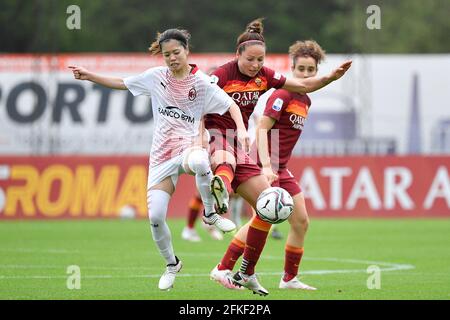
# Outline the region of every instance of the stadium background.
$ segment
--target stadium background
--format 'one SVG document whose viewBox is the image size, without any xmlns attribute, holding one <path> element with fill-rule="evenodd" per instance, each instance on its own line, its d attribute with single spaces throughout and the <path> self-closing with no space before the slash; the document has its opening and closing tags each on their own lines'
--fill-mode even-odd
<svg viewBox="0 0 450 320">
<path fill-rule="evenodd" d="M 252 1 L 231 5 L 226 1 L 172 1 L 169 9 L 163 1 L 7 1 L 0 3 L 1 40 L 0 45 L 0 225 L 6 230 L 3 236 L 9 238 L 32 220 L 117 219 L 131 206 L 143 224 L 147 215 L 145 199 L 148 156 L 152 133 L 152 115 L 147 98 L 134 98 L 126 92 L 116 92 L 85 82 L 75 81 L 67 68 L 70 64 L 82 65 L 94 71 L 123 76 L 138 73 L 150 67 L 162 64 L 162 59 L 148 56 L 146 49 L 156 33 L 170 27 L 184 27 L 192 33 L 192 53 L 190 61 L 205 70 L 232 59 L 236 37 L 250 20 L 264 15 L 268 50 L 266 65 L 290 76 L 287 48 L 294 40 L 314 38 L 328 53 L 327 60 L 319 68 L 319 74 L 324 74 L 342 60 L 353 59 L 353 67 L 343 79 L 312 95 L 312 108 L 302 138 L 296 147 L 291 163 L 292 171 L 302 184 L 311 218 L 397 218 L 420 222 L 423 218 L 432 218 L 436 225 L 448 226 L 450 215 L 450 46 L 447 39 L 450 25 L 446 15 L 450 10 L 450 2 L 445 0 L 419 1 L 361 1 L 329 0 L 318 3 L 311 1 Z M 193 179 L 183 175 L 169 208 L 169 218 L 185 219 L 189 199 L 193 194 Z M 381 29 L 369 29 L 366 23 L 370 14 L 365 9 L 374 4 L 381 8 Z M 67 8 L 74 3 L 81 9 L 80 29 L 69 30 Z M 450 228 L 439 232 L 441 245 L 450 245 Z M 442 293 L 431 297 L 448 297 L 448 284 Z M 448 257 L 441 262 L 448 267 Z M 12 258 L 5 255 L 4 262 Z"/>
</svg>

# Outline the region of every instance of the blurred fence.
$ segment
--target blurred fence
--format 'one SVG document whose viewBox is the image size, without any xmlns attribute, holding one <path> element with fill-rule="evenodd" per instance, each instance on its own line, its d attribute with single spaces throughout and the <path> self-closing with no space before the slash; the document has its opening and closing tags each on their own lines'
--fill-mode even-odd
<svg viewBox="0 0 450 320">
<path fill-rule="evenodd" d="M 148 154 L 151 144 L 153 121 L 150 102 L 147 97 L 134 97 L 126 91 L 114 91 L 86 82 L 74 80 L 67 65 L 80 65 L 101 73 L 122 76 L 140 73 L 150 67 L 163 64 L 162 59 L 143 54 L 13 55 L 0 55 L 0 219 L 71 218 L 115 218 L 130 206 L 141 218 L 147 215 L 145 200 Z M 450 89 L 450 55 L 374 55 L 356 56 L 330 55 L 325 63 L 319 67 L 319 74 L 325 74 L 349 57 L 354 60 L 352 68 L 342 79 L 311 95 L 312 105 L 301 140 L 296 147 L 289 167 L 302 184 L 310 213 L 314 216 L 370 216 L 375 217 L 450 216 Z M 170 216 L 184 216 L 189 198 L 193 193 L 193 177 L 182 177 L 170 207 Z M 233 59 L 233 54 L 202 54 L 191 56 L 190 60 L 205 71 Z M 290 77 L 290 67 L 287 55 L 268 55 L 265 64 Z M 261 104 L 268 97 L 262 95 Z"/>
<path fill-rule="evenodd" d="M 152 115 L 149 99 L 144 97 L 135 98 L 126 91 L 113 91 L 93 84 L 74 80 L 67 65 L 81 65 L 98 72 L 123 76 L 140 73 L 150 67 L 163 64 L 162 60 L 145 54 L 74 54 L 70 55 L 0 55 L 0 154 L 101 154 L 147 154 L 150 149 L 152 130 Z M 294 153 L 298 155 L 365 155 L 450 154 L 450 89 L 450 55 L 374 55 L 354 56 L 330 55 L 327 60 L 319 69 L 319 74 L 325 74 L 349 57 L 354 60 L 352 69 L 340 80 L 323 89 L 311 94 L 312 104 L 302 139 Z M 204 72 L 233 59 L 233 54 L 200 54 L 191 56 L 191 63 L 196 63 Z M 265 64 L 290 77 L 290 63 L 287 55 L 268 55 Z"/>
</svg>

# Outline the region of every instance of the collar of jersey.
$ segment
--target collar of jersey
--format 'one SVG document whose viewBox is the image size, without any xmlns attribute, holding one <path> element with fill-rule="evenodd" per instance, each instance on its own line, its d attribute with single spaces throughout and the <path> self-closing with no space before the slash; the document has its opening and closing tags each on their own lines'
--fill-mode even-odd
<svg viewBox="0 0 450 320">
<path fill-rule="evenodd" d="M 195 74 L 199 69 L 197 65 L 195 64 L 188 64 L 192 67 L 190 73 L 191 74 Z"/>
</svg>

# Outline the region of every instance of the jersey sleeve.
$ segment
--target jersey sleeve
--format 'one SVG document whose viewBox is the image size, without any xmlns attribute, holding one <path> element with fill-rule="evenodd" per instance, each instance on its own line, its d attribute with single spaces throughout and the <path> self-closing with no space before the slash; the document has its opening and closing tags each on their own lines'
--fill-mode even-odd
<svg viewBox="0 0 450 320">
<path fill-rule="evenodd" d="M 226 67 L 226 65 L 225 65 L 221 67 L 220 67 L 213 72 L 211 76 L 211 81 L 221 88 L 223 88 L 227 82 L 228 78 L 228 73 L 229 73 Z"/>
<path fill-rule="evenodd" d="M 233 102 L 234 102 L 232 98 L 215 83 L 210 82 L 207 85 L 204 114 L 216 113 L 221 115 L 227 112 Z"/>
<path fill-rule="evenodd" d="M 264 115 L 274 119 L 274 120 L 279 121 L 280 118 L 282 114 L 286 108 L 290 100 L 290 94 L 288 91 L 284 90 L 275 90 L 272 95 L 268 98 L 264 112 Z"/>
<path fill-rule="evenodd" d="M 123 80 L 125 85 L 131 93 L 135 96 L 144 95 L 151 96 L 151 92 L 154 85 L 155 72 L 156 70 L 155 68 L 151 68 L 140 74 L 133 76 L 127 77 Z"/>
<path fill-rule="evenodd" d="M 286 81 L 286 77 L 279 73 L 269 68 L 263 66 L 268 83 L 268 88 L 273 88 L 278 89 L 283 87 Z"/>
<path fill-rule="evenodd" d="M 263 115 L 267 102 L 271 95 L 274 93 L 275 89 L 273 88 L 271 88 L 260 96 L 254 109 L 252 113 L 252 117 L 253 116 L 259 117 Z"/>
</svg>

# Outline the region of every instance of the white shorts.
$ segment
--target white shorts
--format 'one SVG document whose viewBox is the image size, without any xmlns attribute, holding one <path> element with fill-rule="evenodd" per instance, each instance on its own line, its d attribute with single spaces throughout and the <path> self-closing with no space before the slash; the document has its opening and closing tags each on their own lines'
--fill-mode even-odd
<svg viewBox="0 0 450 320">
<path fill-rule="evenodd" d="M 175 188 L 180 174 L 187 173 L 183 165 L 184 162 L 191 151 L 200 147 L 190 147 L 181 154 L 154 167 L 149 167 L 149 172 L 148 176 L 147 189 L 149 189 L 154 186 L 158 184 L 168 177 L 170 177 Z"/>
</svg>

